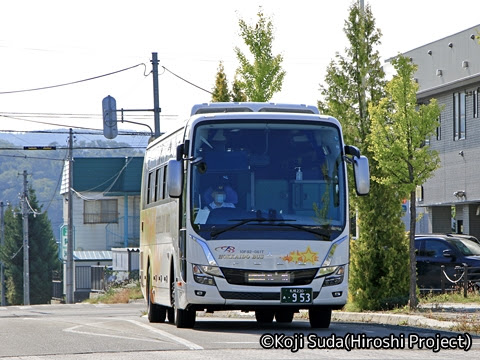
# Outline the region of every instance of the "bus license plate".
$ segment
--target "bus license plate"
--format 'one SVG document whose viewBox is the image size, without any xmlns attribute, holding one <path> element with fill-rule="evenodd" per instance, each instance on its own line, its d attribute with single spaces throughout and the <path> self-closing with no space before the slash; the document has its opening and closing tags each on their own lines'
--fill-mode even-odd
<svg viewBox="0 0 480 360">
<path fill-rule="evenodd" d="M 312 288 L 281 288 L 281 302 L 284 303 L 300 303 L 298 304 L 312 303 L 313 298 L 312 297 Z"/>
</svg>

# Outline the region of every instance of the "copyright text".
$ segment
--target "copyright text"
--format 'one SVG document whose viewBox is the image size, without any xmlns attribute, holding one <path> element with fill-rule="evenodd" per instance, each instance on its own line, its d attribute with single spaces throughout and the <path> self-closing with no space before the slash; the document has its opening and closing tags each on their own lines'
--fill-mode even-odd
<svg viewBox="0 0 480 360">
<path fill-rule="evenodd" d="M 433 336 L 421 336 L 414 333 L 406 335 L 402 334 L 397 335 L 393 334 L 383 337 L 372 337 L 362 333 L 358 334 L 348 333 L 343 336 L 333 334 L 329 336 L 322 336 L 312 333 L 305 336 L 303 333 L 296 333 L 292 335 L 265 333 L 260 338 L 260 345 L 265 349 L 285 349 L 294 352 L 303 349 L 342 349 L 347 351 L 365 349 L 426 349 L 435 352 L 442 350 L 460 350 L 469 351 L 472 345 L 472 339 L 471 335 L 467 333 L 450 336 L 444 336 L 438 333 Z"/>
</svg>

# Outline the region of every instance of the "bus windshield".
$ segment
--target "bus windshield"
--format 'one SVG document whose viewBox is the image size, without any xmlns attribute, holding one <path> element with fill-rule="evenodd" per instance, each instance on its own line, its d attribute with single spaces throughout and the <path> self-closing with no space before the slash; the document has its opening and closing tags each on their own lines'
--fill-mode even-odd
<svg viewBox="0 0 480 360">
<path fill-rule="evenodd" d="M 340 129 L 331 124 L 319 122 L 220 122 L 200 122 L 195 129 L 193 137 L 193 156 L 190 161 L 190 218 L 194 230 L 205 239 L 291 239 L 331 241 L 345 228 L 346 214 L 346 189 Z"/>
</svg>

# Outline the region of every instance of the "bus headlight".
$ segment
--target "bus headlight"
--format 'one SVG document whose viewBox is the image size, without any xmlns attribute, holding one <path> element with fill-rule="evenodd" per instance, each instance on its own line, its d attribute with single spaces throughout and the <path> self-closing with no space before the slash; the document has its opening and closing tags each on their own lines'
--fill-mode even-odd
<svg viewBox="0 0 480 360">
<path fill-rule="evenodd" d="M 200 265 L 192 264 L 194 280 L 198 283 L 205 285 L 209 285 L 213 286 L 217 285 L 215 283 L 214 276 L 223 277 L 223 273 L 221 272 L 220 268 L 216 266 L 206 265 Z"/>
<path fill-rule="evenodd" d="M 318 270 L 316 278 L 317 277 L 323 277 L 329 275 L 333 273 L 337 270 L 337 266 L 326 266 L 328 267 L 323 267 Z"/>
<path fill-rule="evenodd" d="M 345 268 L 344 266 L 338 266 L 338 268 L 330 275 L 326 277 L 324 281 L 323 286 L 331 286 L 338 285 L 342 283 L 344 278 Z"/>
</svg>

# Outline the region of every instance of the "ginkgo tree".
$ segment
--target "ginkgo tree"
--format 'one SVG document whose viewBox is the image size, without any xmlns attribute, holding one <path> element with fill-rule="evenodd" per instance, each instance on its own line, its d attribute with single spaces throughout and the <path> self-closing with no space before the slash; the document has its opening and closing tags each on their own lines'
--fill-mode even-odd
<svg viewBox="0 0 480 360">
<path fill-rule="evenodd" d="M 406 57 L 399 55 L 391 61 L 396 71 L 396 75 L 386 84 L 386 96 L 380 100 L 377 104 L 369 103 L 369 111 L 371 118 L 369 148 L 378 164 L 380 171 L 373 179 L 380 183 L 394 185 L 400 192 L 410 199 L 409 259 L 409 271 L 410 275 L 409 288 L 409 304 L 412 309 L 417 307 L 416 287 L 415 229 L 416 225 L 416 187 L 422 185 L 434 172 L 440 165 L 438 153 L 430 148 L 427 140 L 435 133 L 441 111 L 436 99 L 431 99 L 428 104 L 418 104 L 416 95 L 418 90 L 418 85 L 413 78 L 417 67 Z"/>
<path fill-rule="evenodd" d="M 250 51 L 251 56 L 247 56 L 239 47 L 235 47 L 235 52 L 240 65 L 237 70 L 237 84 L 245 94 L 248 101 L 256 101 L 260 102 L 269 101 L 272 97 L 274 93 L 281 91 L 284 78 L 286 73 L 282 68 L 283 56 L 280 54 L 274 55 L 272 49 L 274 37 L 274 29 L 272 20 L 264 15 L 261 7 L 257 14 L 258 20 L 254 26 L 249 24 L 243 19 L 239 19 L 240 35 Z"/>
<path fill-rule="evenodd" d="M 224 68 L 223 62 L 220 62 L 218 68 L 215 81 L 215 85 L 212 94 L 212 102 L 226 102 L 230 101 L 230 93 L 228 89 L 228 83 Z"/>
<path fill-rule="evenodd" d="M 374 310 L 387 309 L 406 304 L 408 297 L 408 251 L 402 214 L 401 197 L 393 186 L 371 181 L 369 196 L 358 197 L 351 193 L 351 202 L 350 217 L 355 217 L 356 221 L 352 234 L 349 271 L 349 301 L 356 310 Z M 357 146 L 369 160 L 370 172 L 373 178 L 379 171 L 378 165 L 369 149 L 368 137 L 371 120 L 367 105 L 371 103 L 376 104 L 385 96 L 384 90 L 386 82 L 378 48 L 381 43 L 381 31 L 377 27 L 370 5 L 362 9 L 358 2 L 351 5 L 344 29 L 349 44 L 342 53 L 337 53 L 326 70 L 325 84 L 320 87 L 323 98 L 317 103 L 321 112 L 337 118 L 342 125 L 345 142 Z M 350 189 L 355 188 L 351 182 Z"/>
</svg>

